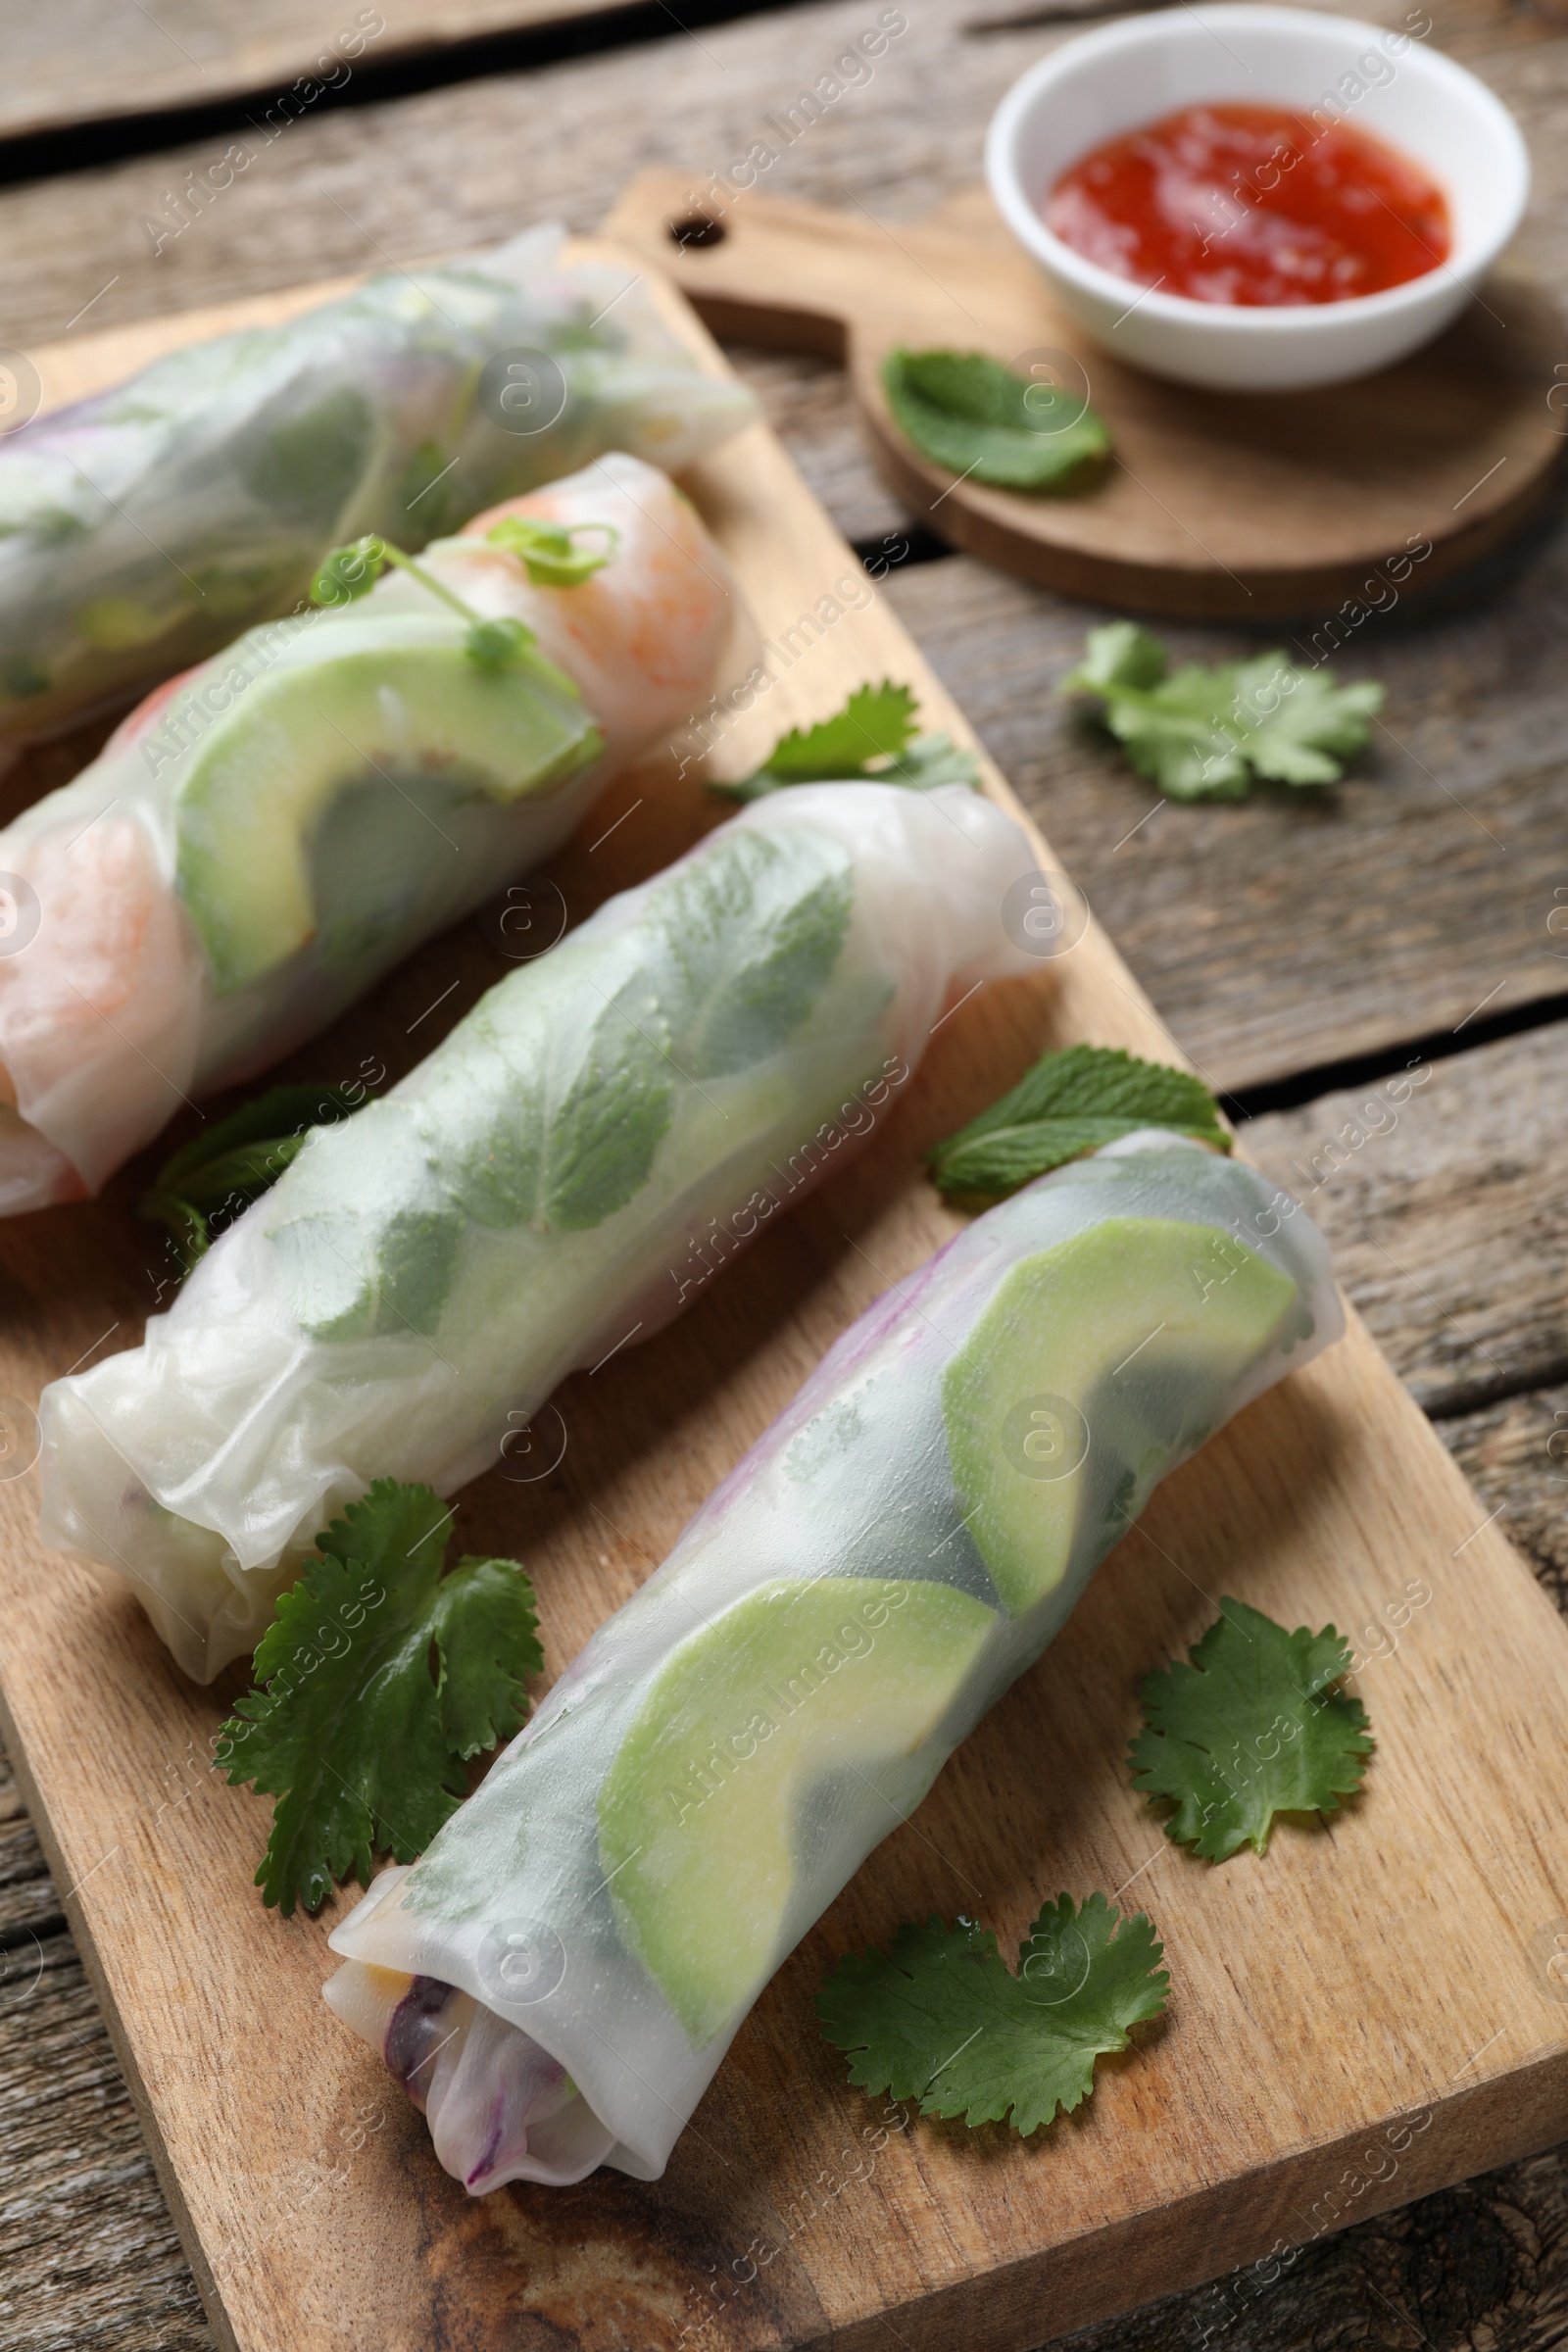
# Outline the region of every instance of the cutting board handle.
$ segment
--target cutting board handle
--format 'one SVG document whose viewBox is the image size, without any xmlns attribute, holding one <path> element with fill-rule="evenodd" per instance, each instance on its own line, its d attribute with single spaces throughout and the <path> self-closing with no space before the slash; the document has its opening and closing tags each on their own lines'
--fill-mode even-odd
<svg viewBox="0 0 1568 2352">
<path fill-rule="evenodd" d="M 599 231 L 644 255 L 660 250 L 663 268 L 715 334 L 780 348 L 817 352 L 840 361 L 846 359 L 848 321 L 886 308 L 890 235 L 870 219 L 726 189 L 715 182 L 700 192 L 679 172 L 650 168 L 631 180 Z"/>
</svg>

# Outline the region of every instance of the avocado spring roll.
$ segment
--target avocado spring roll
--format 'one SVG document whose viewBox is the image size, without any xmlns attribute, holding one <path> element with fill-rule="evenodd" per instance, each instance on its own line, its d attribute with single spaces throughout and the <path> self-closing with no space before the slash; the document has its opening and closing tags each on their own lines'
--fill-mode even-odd
<svg viewBox="0 0 1568 2352">
<path fill-rule="evenodd" d="M 983 1216 L 869 1309 L 692 1520 L 662 1568 L 598 1632 L 417 1865 L 386 1870 L 329 1941 L 347 1963 L 326 1986 L 330 2005 L 377 2049 L 427 2116 L 439 2161 L 476 2194 L 515 2179 L 566 2184 L 604 2162 L 654 2179 L 766 1981 L 873 1847 L 921 1801 L 950 1753 L 1051 1641 L 1160 1478 L 1261 1392 L 1328 1345 L 1344 1327 L 1324 1244 L 1306 1217 L 1252 1170 L 1169 1134 L 1143 1131 L 1046 1177 Z"/>
<path fill-rule="evenodd" d="M 0 445 L 0 743 L 48 734 L 89 708 L 124 697 L 219 649 L 248 625 L 295 607 L 330 547 L 372 531 L 416 549 L 485 508 L 620 449 L 679 470 L 751 419 L 756 406 L 741 386 L 706 375 L 661 324 L 634 278 L 605 267 L 559 267 L 560 229 L 542 228 L 452 267 L 392 271 L 280 325 L 243 330 L 169 354 L 123 384 L 23 427 Z"/>
<path fill-rule="evenodd" d="M 203 1680 L 255 1643 L 318 1526 L 381 1476 L 420 1480 L 447 1494 L 492 1464 L 563 1377 L 660 1328 L 755 1231 L 866 1136 L 917 1060 L 943 1008 L 987 978 L 1032 968 L 1037 953 L 1009 938 L 1002 913 L 1008 888 L 1036 870 L 1027 837 L 1005 814 L 960 785 L 920 794 L 887 783 L 798 787 L 758 802 L 652 882 L 612 900 L 566 940 L 496 986 L 414 1073 L 339 1125 L 315 1131 L 279 1181 L 221 1236 L 140 1347 L 50 1386 L 43 1398 L 46 1540 L 129 1571 L 152 1621 L 186 1671 Z"/>
<path fill-rule="evenodd" d="M 83 773 L 0 831 L 0 871 L 17 906 L 20 945 L 0 959 L 0 1214 L 91 1193 L 191 1097 L 254 1074 L 322 1028 L 393 964 L 559 846 L 610 775 L 675 730 L 711 686 L 735 617 L 727 567 L 691 505 L 656 467 L 616 452 L 565 481 L 513 502 L 426 551 L 422 566 L 475 613 L 522 622 L 537 641 L 487 666 L 469 654 L 470 623 L 405 571 L 390 572 L 363 599 L 268 625 L 147 700 Z M 574 586 L 538 585 L 504 540 L 518 516 L 567 532 L 575 556 L 602 564 Z"/>
</svg>

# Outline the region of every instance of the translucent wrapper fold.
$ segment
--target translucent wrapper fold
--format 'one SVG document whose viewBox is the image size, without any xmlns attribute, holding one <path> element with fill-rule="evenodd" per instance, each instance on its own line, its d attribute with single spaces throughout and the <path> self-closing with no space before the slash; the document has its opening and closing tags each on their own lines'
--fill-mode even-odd
<svg viewBox="0 0 1568 2352">
<path fill-rule="evenodd" d="M 426 2108 L 441 2163 L 477 2194 L 511 2179 L 568 2183 L 603 2162 L 654 2179 L 764 1984 L 872 1848 L 918 1805 L 952 1751 L 1054 1637 L 1160 1477 L 1261 1392 L 1327 1346 L 1344 1328 L 1324 1243 L 1303 1212 L 1248 1167 L 1149 1130 L 1049 1176 L 982 1217 L 864 1315 L 690 1523 L 662 1568 L 597 1634 L 416 1866 L 386 1871 L 329 1940 L 345 1961 L 326 1997 Z"/>
<path fill-rule="evenodd" d="M 847 782 L 791 789 L 750 808 L 654 881 L 611 901 L 564 943 L 500 983 L 410 1077 L 337 1127 L 315 1131 L 276 1186 L 222 1235 L 140 1347 L 48 1388 L 42 1400 L 45 1538 L 125 1570 L 181 1665 L 203 1680 L 255 1642 L 318 1529 L 379 1476 L 423 1480 L 446 1493 L 520 1448 L 549 1443 L 531 1417 L 562 1378 L 664 1324 L 747 1239 L 870 1134 L 916 1062 L 942 1010 L 983 980 L 1032 968 L 1039 951 L 1008 937 L 1003 901 L 1034 863 L 1022 829 L 975 793 Z"/>
<path fill-rule="evenodd" d="M 753 417 L 756 404 L 738 384 L 708 376 L 661 323 L 636 279 L 601 266 L 560 266 L 561 229 L 545 227 L 449 267 L 392 271 L 280 325 L 243 330 L 172 353 L 122 384 L 19 429 L 0 447 L 0 743 L 48 734 L 89 708 L 127 696 L 217 650 L 248 625 L 295 607 L 326 550 L 358 533 L 377 531 L 412 547 L 453 530 L 484 507 L 565 474 L 614 448 L 679 470 Z"/>
<path fill-rule="evenodd" d="M 558 848 L 612 774 L 663 742 L 710 689 L 737 623 L 727 565 L 690 504 L 658 468 L 618 452 L 504 511 L 583 530 L 582 549 L 609 554 L 604 568 L 572 588 L 534 585 L 520 558 L 483 539 L 492 514 L 425 551 L 424 566 L 476 612 L 523 621 L 538 642 L 503 668 L 483 669 L 467 654 L 468 622 L 406 573 L 391 572 L 364 600 L 268 624 L 146 701 L 84 772 L 0 831 L 0 867 L 18 909 L 18 944 L 0 958 L 0 1215 L 89 1194 L 191 1098 L 256 1074 L 324 1026 L 397 961 Z"/>
</svg>

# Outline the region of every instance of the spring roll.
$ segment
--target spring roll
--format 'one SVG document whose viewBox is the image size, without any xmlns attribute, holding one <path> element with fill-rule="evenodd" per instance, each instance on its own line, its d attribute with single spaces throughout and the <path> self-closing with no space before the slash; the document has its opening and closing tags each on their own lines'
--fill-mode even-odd
<svg viewBox="0 0 1568 2352">
<path fill-rule="evenodd" d="M 460 266 L 390 272 L 280 325 L 230 334 L 166 355 L 125 383 L 20 428 L 0 446 L 0 744 L 46 735 L 92 708 L 123 699 L 219 649 L 249 625 L 296 607 L 326 550 L 365 531 L 416 549 L 494 503 L 572 471 L 614 448 L 679 470 L 751 419 L 756 406 L 741 386 L 706 375 L 661 324 L 636 280 L 605 267 L 560 267 L 561 230 L 545 227 Z"/>
<path fill-rule="evenodd" d="M 204 1681 L 256 1642 L 318 1527 L 382 1475 L 424 1481 L 446 1494 L 488 1467 L 564 1375 L 665 1324 L 743 1243 L 869 1134 L 917 1060 L 942 1010 L 987 978 L 1031 969 L 1039 949 L 1004 924 L 1003 900 L 1035 871 L 1027 836 L 1001 810 L 961 786 L 921 794 L 889 784 L 843 783 L 795 788 L 755 804 L 654 881 L 611 901 L 564 942 L 496 986 L 415 1072 L 338 1126 L 315 1131 L 284 1176 L 211 1248 L 170 1311 L 149 1321 L 144 1345 L 51 1386 L 43 1396 L 46 1540 L 125 1570 L 182 1668 Z"/>
<path fill-rule="evenodd" d="M 1250 1169 L 1169 1134 L 1143 1131 L 1040 1180 L 982 1217 L 867 1311 L 693 1519 L 661 1568 L 593 1637 L 518 1737 L 415 1867 L 387 1869 L 329 1940 L 345 1962 L 325 1992 L 425 2111 L 439 2161 L 475 2195 L 515 2180 L 567 2184 L 605 2162 L 642 2179 L 657 2178 L 742 2021 L 774 1971 L 875 1845 L 921 1801 L 950 1753 L 1059 1631 L 1093 1573 L 1164 1475 L 1261 1392 L 1327 1346 L 1344 1328 L 1324 1243 L 1303 1213 Z"/>
<path fill-rule="evenodd" d="M 387 574 L 364 600 L 270 624 L 147 700 L 82 774 L 0 831 L 0 874 L 17 909 L 20 945 L 0 958 L 0 1214 L 90 1194 L 190 1098 L 254 1075 L 324 1026 L 398 960 L 558 847 L 610 776 L 667 738 L 710 689 L 733 625 L 735 606 L 725 563 L 687 499 L 655 466 L 616 452 L 570 478 L 492 512 L 425 552 L 424 568 L 477 613 L 524 622 L 537 641 L 499 668 L 480 667 L 468 653 L 469 624 L 405 571 Z M 535 586 L 522 558 L 484 536 L 506 514 L 578 530 L 604 566 L 573 586 Z"/>
</svg>

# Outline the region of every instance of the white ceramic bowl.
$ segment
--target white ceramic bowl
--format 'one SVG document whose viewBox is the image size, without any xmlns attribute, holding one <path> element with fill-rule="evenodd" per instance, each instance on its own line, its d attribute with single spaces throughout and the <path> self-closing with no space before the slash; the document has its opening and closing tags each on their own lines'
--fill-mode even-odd
<svg viewBox="0 0 1568 2352">
<path fill-rule="evenodd" d="M 1111 352 L 1162 375 L 1227 390 L 1288 390 L 1343 381 L 1387 366 L 1430 339 L 1451 320 L 1519 224 L 1529 191 L 1529 160 L 1513 117 L 1474 74 L 1409 35 L 1303 10 L 1260 5 L 1197 6 L 1188 5 L 1129 19 L 1069 40 L 1030 69 L 1010 89 L 992 120 L 985 158 L 992 195 L 1013 233 L 1039 262 L 1063 308 Z M 1309 114 L 1331 100 L 1325 111 L 1403 151 L 1426 169 L 1447 196 L 1453 237 L 1448 263 L 1386 291 L 1328 304 L 1265 308 L 1209 304 L 1138 286 L 1077 254 L 1046 227 L 1039 207 L 1065 169 L 1109 138 L 1189 105 L 1219 102 L 1280 105 Z"/>
</svg>

